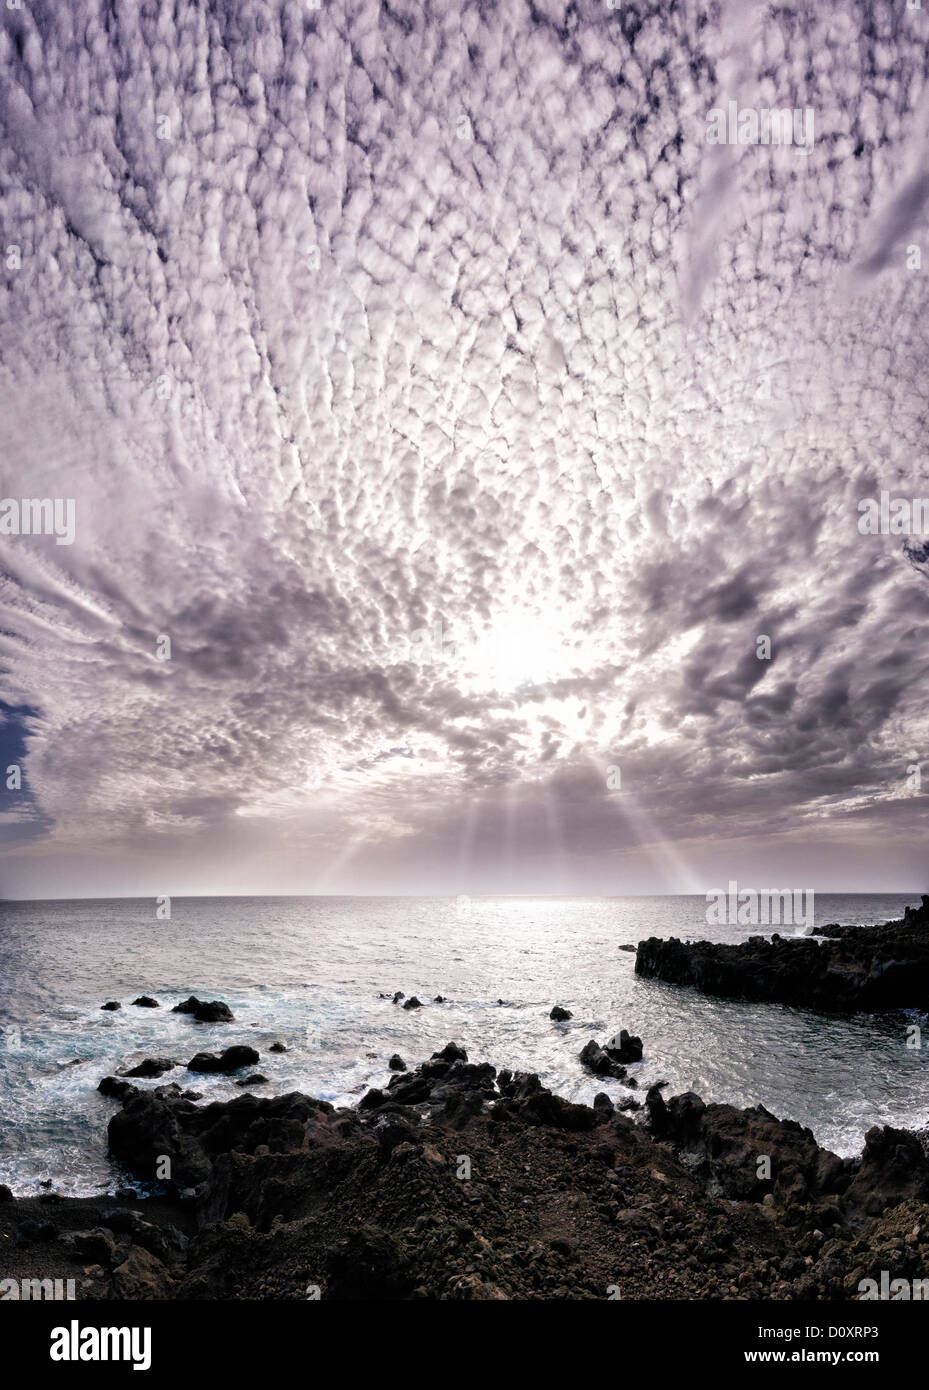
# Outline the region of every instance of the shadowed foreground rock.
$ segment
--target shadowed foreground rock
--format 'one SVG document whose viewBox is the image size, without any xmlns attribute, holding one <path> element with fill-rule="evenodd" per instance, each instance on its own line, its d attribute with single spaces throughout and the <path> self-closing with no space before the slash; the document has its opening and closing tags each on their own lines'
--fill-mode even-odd
<svg viewBox="0 0 929 1390">
<path fill-rule="evenodd" d="M 766 938 L 757 936 L 737 945 L 650 938 L 639 943 L 635 967 L 637 975 L 670 983 L 692 986 L 707 994 L 781 1003 L 824 1010 L 871 1011 L 910 1007 L 929 1008 L 929 898 L 923 897 L 920 909 L 908 909 L 905 919 L 878 927 L 848 927 L 835 938 Z"/>
<path fill-rule="evenodd" d="M 172 1166 L 166 1194 L 122 1207 L 112 1199 L 68 1199 L 52 1207 L 33 1200 L 0 1204 L 0 1231 L 11 1259 L 22 1269 L 74 1273 L 74 1260 L 83 1260 L 79 1298 L 305 1299 L 318 1288 L 323 1299 L 606 1299 L 608 1286 L 619 1286 L 623 1298 L 849 1298 L 862 1280 L 890 1267 L 896 1277 L 922 1277 L 929 1266 L 929 1165 L 916 1135 L 887 1128 L 870 1130 L 861 1159 L 843 1160 L 818 1147 L 810 1131 L 756 1108 L 706 1105 L 692 1093 L 664 1101 L 657 1085 L 649 1090 L 644 1124 L 622 1117 L 605 1091 L 591 1109 L 547 1092 L 537 1076 L 471 1063 L 461 1046 L 451 1044 L 414 1070 L 395 1074 L 382 1091 L 369 1091 L 356 1109 L 342 1109 L 298 1093 L 263 1099 L 252 1094 L 197 1107 L 173 1084 L 146 1090 L 120 1082 L 121 1105 L 108 1128 L 111 1155 L 136 1177 L 151 1181 L 166 1157 Z M 770 1157 L 770 1176 L 759 1170 L 759 1154 Z"/>
</svg>

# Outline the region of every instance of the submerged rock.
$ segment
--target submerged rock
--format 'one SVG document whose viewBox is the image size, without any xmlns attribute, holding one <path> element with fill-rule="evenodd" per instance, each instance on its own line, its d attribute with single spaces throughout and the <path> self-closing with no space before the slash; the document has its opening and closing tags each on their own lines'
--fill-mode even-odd
<svg viewBox="0 0 929 1390">
<path fill-rule="evenodd" d="M 106 1011 L 115 1011 L 121 1009 L 121 1003 L 118 1001 L 108 1001 L 101 1006 L 101 1010 Z"/>
<path fill-rule="evenodd" d="M 158 1001 L 149 996 L 143 995 L 132 1001 L 133 1006 L 148 1008 L 155 1008 L 160 1007 Z"/>
</svg>

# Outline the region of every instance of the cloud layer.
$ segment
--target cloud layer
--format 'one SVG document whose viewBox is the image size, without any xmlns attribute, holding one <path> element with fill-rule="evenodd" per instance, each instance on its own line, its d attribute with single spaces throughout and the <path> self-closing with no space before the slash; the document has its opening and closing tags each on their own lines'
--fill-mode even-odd
<svg viewBox="0 0 929 1390">
<path fill-rule="evenodd" d="M 24 746 L 22 792 L 5 791 L 0 889 L 17 894 L 215 891 L 703 891 L 730 873 L 833 887 L 918 887 L 924 876 L 924 804 L 906 771 L 927 754 L 927 575 L 909 537 L 860 534 L 858 501 L 881 493 L 929 497 L 925 460 L 929 247 L 924 159 L 929 120 L 929 15 L 901 5 L 726 7 L 501 2 L 498 6 L 288 0 L 60 5 L 30 0 L 3 15 L 0 174 L 3 497 L 74 498 L 77 539 L 1 536 L 3 718 L 10 747 Z M 707 112 L 731 99 L 743 106 L 814 109 L 814 148 L 708 145 Z"/>
</svg>

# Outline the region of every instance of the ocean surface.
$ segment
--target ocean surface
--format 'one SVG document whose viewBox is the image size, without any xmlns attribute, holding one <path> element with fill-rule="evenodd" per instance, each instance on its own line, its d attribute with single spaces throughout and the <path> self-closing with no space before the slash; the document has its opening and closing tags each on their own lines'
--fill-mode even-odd
<svg viewBox="0 0 929 1390">
<path fill-rule="evenodd" d="M 863 1133 L 875 1122 L 923 1128 L 929 1120 L 929 1049 L 907 1049 L 906 1024 L 926 1020 L 918 1013 L 832 1017 L 780 1006 L 710 999 L 688 990 L 636 978 L 633 954 L 619 948 L 651 935 L 738 941 L 761 929 L 706 925 L 703 897 L 421 899 L 409 898 L 175 898 L 168 921 L 157 920 L 154 899 L 0 902 L 0 1179 L 22 1196 L 50 1181 L 57 1191 L 90 1195 L 126 1184 L 106 1155 L 106 1123 L 118 1104 L 96 1092 L 99 1078 L 154 1054 L 186 1062 L 197 1051 L 248 1042 L 262 1054 L 258 1070 L 270 1079 L 257 1095 L 299 1089 L 344 1106 L 389 1079 L 388 1058 L 397 1051 L 411 1067 L 453 1039 L 467 1047 L 470 1059 L 538 1072 L 546 1086 L 568 1098 L 590 1102 L 602 1088 L 618 1099 L 631 1092 L 583 1073 L 577 1054 L 591 1036 L 603 1042 L 622 1027 L 643 1037 L 644 1060 L 630 1069 L 642 1088 L 661 1078 L 669 1083 L 665 1096 L 691 1088 L 708 1100 L 757 1104 L 811 1127 L 819 1142 L 845 1156 L 861 1151 Z M 816 923 L 873 923 L 899 917 L 912 896 L 821 894 L 816 897 Z M 231 1025 L 200 1025 L 170 1008 L 190 994 L 226 1000 L 237 1018 Z M 191 1084 L 206 1100 L 243 1094 L 231 1079 L 189 1074 L 181 1069 L 138 1085 Z M 378 995 L 399 990 L 419 996 L 426 1007 L 409 1012 Z M 547 1015 L 556 1001 L 574 1012 L 569 1025 L 554 1025 Z M 144 992 L 160 1000 L 159 1009 L 131 1007 L 131 1000 Z M 290 1050 L 278 1056 L 267 1050 L 276 1039 Z M 111 998 L 123 1003 L 119 1012 L 100 1011 Z"/>
</svg>

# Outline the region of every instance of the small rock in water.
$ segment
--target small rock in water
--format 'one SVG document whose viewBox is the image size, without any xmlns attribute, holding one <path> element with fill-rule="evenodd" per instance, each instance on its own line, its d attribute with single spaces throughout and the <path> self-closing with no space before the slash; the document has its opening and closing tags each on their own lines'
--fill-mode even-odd
<svg viewBox="0 0 929 1390">
<path fill-rule="evenodd" d="M 268 1078 L 256 1072 L 255 1074 L 239 1080 L 235 1083 L 241 1087 L 246 1087 L 268 1083 Z"/>
<path fill-rule="evenodd" d="M 625 1063 L 632 1063 L 642 1060 L 643 1050 L 641 1038 L 630 1034 L 624 1029 L 608 1041 L 605 1050 L 613 1060 Z"/>
<path fill-rule="evenodd" d="M 627 943 L 625 944 L 621 944 L 618 948 L 620 951 L 636 953 L 637 947 L 633 944 Z"/>
<path fill-rule="evenodd" d="M 406 1010 L 416 1009 L 422 1007 L 421 1001 L 414 995 L 405 1001 L 402 1007 Z"/>
<path fill-rule="evenodd" d="M 273 1053 L 286 1053 L 289 1049 L 281 1042 L 277 1041 L 270 1045 L 269 1051 Z"/>
<path fill-rule="evenodd" d="M 123 1075 L 143 1078 L 159 1076 L 165 1072 L 174 1068 L 178 1065 L 174 1060 L 162 1057 L 146 1058 L 135 1067 L 126 1071 Z"/>
<path fill-rule="evenodd" d="M 118 1001 L 108 1001 L 101 1006 L 101 1009 L 105 1011 L 115 1011 L 121 1009 L 121 1003 Z"/>
<path fill-rule="evenodd" d="M 389 1059 L 388 1066 L 391 1071 L 406 1071 L 407 1069 L 406 1065 L 402 1058 L 397 1054 L 395 1054 Z"/>
<path fill-rule="evenodd" d="M 396 1004 L 405 997 L 404 992 L 398 991 L 393 994 L 392 1001 L 395 1005 Z"/>
<path fill-rule="evenodd" d="M 584 1067 L 597 1075 L 610 1076 L 616 1079 L 623 1079 L 626 1075 L 625 1067 L 621 1065 L 592 1038 L 580 1052 L 579 1059 Z"/>
<path fill-rule="evenodd" d="M 132 1001 L 133 1006 L 148 1008 L 155 1008 L 160 1007 L 158 1001 L 146 995 L 142 995 Z"/>
<path fill-rule="evenodd" d="M 556 1004 L 552 1009 L 549 1016 L 553 1021 L 567 1021 L 573 1018 L 572 1012 Z"/>
<path fill-rule="evenodd" d="M 206 1023 L 234 1021 L 234 1016 L 228 1005 L 222 1000 L 202 1001 L 195 996 L 191 996 L 172 1008 L 172 1012 L 193 1015 L 195 1021 Z"/>
<path fill-rule="evenodd" d="M 227 1073 L 258 1062 L 260 1054 L 254 1049 L 244 1044 L 226 1048 L 220 1055 L 202 1052 L 195 1055 L 187 1065 L 188 1070 L 204 1073 Z"/>
<path fill-rule="evenodd" d="M 138 1090 L 131 1083 L 113 1076 L 105 1076 L 99 1083 L 97 1088 L 100 1093 L 106 1096 L 124 1101 Z"/>
<path fill-rule="evenodd" d="M 435 1003 L 442 1003 L 446 1002 L 446 997 L 439 995 L 435 995 L 433 1001 Z"/>
</svg>

